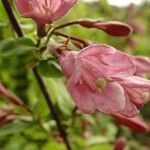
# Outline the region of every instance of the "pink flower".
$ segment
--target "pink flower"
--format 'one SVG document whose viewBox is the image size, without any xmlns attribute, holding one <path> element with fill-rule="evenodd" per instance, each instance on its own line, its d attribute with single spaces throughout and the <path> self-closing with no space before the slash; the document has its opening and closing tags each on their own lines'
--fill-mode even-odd
<svg viewBox="0 0 150 150">
<path fill-rule="evenodd" d="M 77 1 L 78 0 L 16 0 L 16 4 L 17 8 L 23 17 L 28 18 L 32 18 L 38 25 L 39 26 L 44 26 L 45 24 L 49 24 L 58 19 L 59 19 L 65 15 Z"/>
<path fill-rule="evenodd" d="M 150 130 L 150 126 L 143 120 L 139 117 L 135 116 L 137 117 L 130 118 L 122 116 L 118 114 L 114 114 L 116 115 L 111 115 L 115 118 L 115 120 L 116 118 L 119 123 L 124 125 L 127 126 L 133 130 L 137 132 L 149 132 Z"/>
<path fill-rule="evenodd" d="M 146 79 L 136 76 L 137 67 L 132 56 L 130 56 L 122 52 L 118 51 L 114 48 L 110 46 L 102 44 L 100 45 L 93 44 L 83 49 L 79 52 L 65 52 L 59 57 L 61 66 L 64 73 L 68 79 L 68 89 L 70 92 L 72 98 L 76 104 L 79 109 L 85 113 L 91 113 L 97 110 L 105 113 L 114 114 L 118 113 L 125 116 L 132 117 L 136 115 L 139 111 L 138 109 L 145 103 L 149 100 L 150 94 L 150 81 Z"/>
</svg>

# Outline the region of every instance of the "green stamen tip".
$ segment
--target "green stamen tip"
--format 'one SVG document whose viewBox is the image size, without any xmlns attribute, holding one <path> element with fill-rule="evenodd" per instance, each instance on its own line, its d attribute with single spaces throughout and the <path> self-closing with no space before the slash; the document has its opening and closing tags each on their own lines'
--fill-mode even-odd
<svg viewBox="0 0 150 150">
<path fill-rule="evenodd" d="M 102 78 L 98 78 L 96 81 L 96 84 L 97 88 L 101 90 L 105 88 L 107 84 L 107 83 L 106 79 Z"/>
</svg>

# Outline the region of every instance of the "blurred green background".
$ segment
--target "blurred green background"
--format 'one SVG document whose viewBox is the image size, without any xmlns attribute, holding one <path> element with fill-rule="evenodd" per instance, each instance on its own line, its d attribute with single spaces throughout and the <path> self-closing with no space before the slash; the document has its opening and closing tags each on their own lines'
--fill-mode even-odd
<svg viewBox="0 0 150 150">
<path fill-rule="evenodd" d="M 52 118 L 48 108 L 42 96 L 29 66 L 30 66 L 35 58 L 33 58 L 33 52 L 27 51 L 26 53 L 22 53 L 16 56 L 12 53 L 8 54 L 0 51 L 0 79 L 8 89 L 10 89 L 23 100 L 28 105 L 32 108 L 34 114 L 30 115 L 22 109 L 18 107 L 13 108 L 13 116 L 15 119 L 5 124 L 0 124 L 0 150 L 65 150 L 65 147 L 61 138 L 56 128 L 55 122 Z M 78 111 L 74 111 L 74 105 L 66 89 L 66 81 L 63 77 L 53 78 L 55 74 L 52 70 L 47 69 L 46 73 L 40 68 L 41 64 L 39 66 L 39 72 L 42 74 L 47 85 L 53 101 L 59 112 L 59 115 L 68 134 L 74 150 L 113 150 L 115 141 L 118 137 L 123 136 L 127 138 L 128 142 L 125 149 L 136 150 L 150 150 L 150 133 L 136 133 L 127 127 L 120 125 L 112 118 L 110 116 L 99 113 L 95 113 L 91 115 L 86 115 Z M 112 37 L 101 31 L 97 31 L 96 29 L 87 29 L 77 26 L 70 27 L 60 30 L 64 33 L 73 36 L 82 38 L 85 40 L 91 41 L 95 43 L 105 43 L 113 46 L 121 50 L 134 55 L 139 55 L 150 56 L 150 3 L 145 2 L 137 6 L 132 4 L 125 7 L 118 7 L 109 5 L 106 0 L 100 0 L 100 1 L 88 3 L 81 1 L 63 18 L 60 20 L 55 22 L 54 25 L 58 25 L 62 23 L 78 19 L 87 18 L 98 19 L 104 21 L 118 20 L 129 24 L 134 27 L 134 32 L 131 36 L 122 38 L 116 37 Z M 0 0 L 0 40 L 16 38 L 11 26 L 2 4 Z M 12 7 L 25 34 L 25 36 L 31 39 L 35 42 L 36 40 L 36 28 L 34 23 L 30 20 L 21 18 L 17 12 L 14 5 L 14 1 L 10 0 Z M 150 102 L 142 110 L 141 115 L 146 121 L 150 122 Z M 0 101 L 0 107 L 13 107 L 1 98 Z M 62 41 L 62 39 L 54 36 L 51 41 Z M 55 62 L 55 67 L 58 67 Z"/>
</svg>

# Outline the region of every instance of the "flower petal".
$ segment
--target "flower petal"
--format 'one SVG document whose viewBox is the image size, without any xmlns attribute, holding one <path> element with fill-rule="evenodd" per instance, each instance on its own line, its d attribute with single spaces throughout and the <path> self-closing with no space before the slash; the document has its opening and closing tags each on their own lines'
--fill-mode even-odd
<svg viewBox="0 0 150 150">
<path fill-rule="evenodd" d="M 53 13 L 53 20 L 56 20 L 60 18 L 66 14 L 75 4 L 77 1 L 78 0 L 61 0 L 61 4 L 60 5 Z"/>
<path fill-rule="evenodd" d="M 89 114 L 89 113 L 93 113 L 95 109 L 95 105 L 93 100 L 92 97 L 93 91 L 91 91 L 91 90 L 84 82 L 80 83 L 79 82 L 75 84 L 73 78 L 70 78 L 68 82 L 68 88 L 70 92 L 72 98 L 76 104 L 79 109 L 83 112 Z"/>
<path fill-rule="evenodd" d="M 123 76 L 112 76 L 112 78 L 119 82 L 121 84 L 129 87 L 136 88 L 145 88 L 150 89 L 150 80 L 140 77 L 136 76 L 132 75 L 134 76 L 125 76 L 121 75 Z"/>
<path fill-rule="evenodd" d="M 92 97 L 95 102 L 96 108 L 100 111 L 105 113 L 109 113 L 111 114 L 121 111 L 125 109 L 125 96 L 123 88 L 116 82 L 111 82 L 110 84 L 109 82 L 105 89 L 100 92 L 98 91 L 93 94 Z"/>
<path fill-rule="evenodd" d="M 128 95 L 126 93 L 126 102 L 124 110 L 119 112 L 118 113 L 124 116 L 128 117 L 132 117 L 136 116 L 139 112 L 139 111 L 135 104 L 130 100 Z"/>
<path fill-rule="evenodd" d="M 108 53 L 112 53 L 116 51 L 116 49 L 111 46 L 109 46 L 105 44 L 92 44 L 88 46 L 83 49 L 78 53 L 78 57 L 81 58 L 88 57 L 89 55 L 89 57 L 93 56 L 97 57 L 101 55 L 102 54 Z"/>
<path fill-rule="evenodd" d="M 146 57 L 138 56 L 139 57 L 134 57 L 133 62 L 135 64 L 136 68 L 136 75 L 140 75 L 140 76 L 144 74 L 150 73 L 150 59 Z"/>
<path fill-rule="evenodd" d="M 21 14 L 28 13 L 29 11 L 29 1 L 27 0 L 16 0 L 15 2 L 18 9 Z"/>
<path fill-rule="evenodd" d="M 108 65 L 113 71 L 111 74 L 113 75 L 117 74 L 115 75 L 133 75 L 135 73 L 136 69 L 134 64 L 133 63 L 131 58 L 125 54 L 124 54 L 121 52 L 117 51 L 111 54 L 107 54 L 107 55 L 105 54 L 100 57 L 102 58 L 99 58 L 102 62 Z"/>
<path fill-rule="evenodd" d="M 62 69 L 67 78 L 71 76 L 75 68 L 75 54 L 73 52 L 69 52 L 65 54 L 59 58 Z"/>
</svg>

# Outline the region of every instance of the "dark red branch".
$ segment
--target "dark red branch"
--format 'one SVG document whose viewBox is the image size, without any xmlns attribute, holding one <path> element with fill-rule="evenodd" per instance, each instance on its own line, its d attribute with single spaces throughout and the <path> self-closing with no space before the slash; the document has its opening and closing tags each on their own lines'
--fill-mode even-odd
<svg viewBox="0 0 150 150">
<path fill-rule="evenodd" d="M 12 10 L 9 4 L 8 0 L 2 0 L 2 2 L 7 13 L 10 21 L 16 33 L 17 33 L 18 37 L 23 37 L 23 33 L 18 23 Z"/>
</svg>

